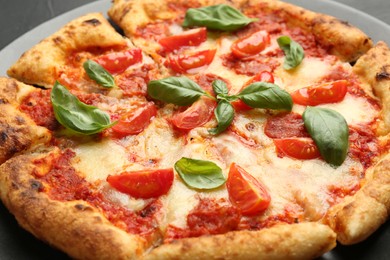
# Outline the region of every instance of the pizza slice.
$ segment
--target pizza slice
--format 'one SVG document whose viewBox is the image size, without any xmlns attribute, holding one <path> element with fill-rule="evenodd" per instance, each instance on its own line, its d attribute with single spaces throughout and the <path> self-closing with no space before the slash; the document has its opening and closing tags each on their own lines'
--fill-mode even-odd
<svg viewBox="0 0 390 260">
<path fill-rule="evenodd" d="M 13 139 L 7 138 L 0 173 L 1 199 L 23 227 L 36 236 L 76 258 L 260 258 L 291 259 L 314 258 L 334 248 L 337 240 L 345 245 L 359 242 L 376 230 L 388 217 L 389 186 L 388 83 L 387 79 L 388 47 L 382 42 L 370 50 L 373 42 L 359 30 L 329 17 L 276 1 L 235 1 L 221 6 L 222 1 L 185 1 L 173 2 L 115 1 L 108 14 L 124 29 L 130 40 L 115 32 L 101 15 L 91 14 L 76 20 L 25 53 L 9 71 L 10 76 L 47 88 L 35 88 L 6 78 L 1 86 L 2 131 L 19 132 L 13 121 L 17 121 L 28 135 L 19 134 Z M 196 25 L 215 13 L 239 16 L 240 29 L 235 22 L 217 19 L 218 30 Z M 199 12 L 206 12 L 206 18 L 198 19 Z M 16 142 L 23 143 L 13 150 L 11 145 Z M 357 60 L 355 66 L 347 62 Z"/>
</svg>

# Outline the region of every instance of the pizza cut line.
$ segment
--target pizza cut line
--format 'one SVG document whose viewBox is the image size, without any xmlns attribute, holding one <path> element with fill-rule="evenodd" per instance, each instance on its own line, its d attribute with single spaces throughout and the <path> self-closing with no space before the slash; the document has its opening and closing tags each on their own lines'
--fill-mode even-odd
<svg viewBox="0 0 390 260">
<path fill-rule="evenodd" d="M 337 242 L 348 245 L 364 241 L 388 219 L 390 188 L 389 134 L 390 130 L 389 86 L 390 50 L 384 42 L 373 43 L 363 32 L 347 23 L 282 2 L 261 0 L 243 1 L 169 1 L 115 0 L 108 12 L 109 16 L 125 33 L 120 35 L 100 13 L 91 13 L 74 20 L 24 53 L 7 71 L 10 78 L 0 77 L 0 198 L 21 226 L 37 237 L 74 258 L 91 259 L 151 259 L 222 258 L 311 259 L 330 251 Z"/>
</svg>

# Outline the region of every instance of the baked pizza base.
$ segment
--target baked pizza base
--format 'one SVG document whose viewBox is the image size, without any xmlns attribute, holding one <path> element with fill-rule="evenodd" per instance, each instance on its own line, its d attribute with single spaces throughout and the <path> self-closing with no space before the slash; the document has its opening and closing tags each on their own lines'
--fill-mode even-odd
<svg viewBox="0 0 390 260">
<path fill-rule="evenodd" d="M 390 209 L 390 156 L 385 154 L 377 163 L 368 170 L 361 189 L 354 195 L 345 198 L 343 202 L 332 207 L 324 219 L 319 222 L 311 222 L 292 224 L 281 224 L 258 231 L 234 231 L 225 234 L 182 239 L 155 247 L 140 236 L 130 234 L 112 225 L 99 210 L 83 201 L 64 202 L 51 199 L 43 192 L 44 186 L 34 175 L 37 167 L 33 161 L 59 154 L 58 148 L 49 149 L 42 146 L 51 139 L 50 131 L 36 125 L 32 120 L 16 109 L 18 97 L 23 90 L 31 87 L 10 79 L 0 79 L 0 110 L 1 136 L 9 135 L 13 138 L 1 139 L 4 143 L 0 150 L 0 162 L 4 162 L 0 168 L 0 194 L 3 202 L 16 218 L 20 225 L 40 239 L 76 258 L 105 259 L 112 259 L 114 254 L 119 259 L 143 258 L 150 259 L 171 259 L 184 258 L 213 259 L 250 259 L 254 258 L 277 259 L 295 259 L 314 258 L 336 247 L 336 240 L 344 244 L 353 244 L 365 239 L 387 220 Z M 372 44 L 370 39 L 357 29 L 328 16 L 316 14 L 291 5 L 275 1 L 259 1 L 233 1 L 234 5 L 244 9 L 256 4 L 262 5 L 270 12 L 280 11 L 287 20 L 302 28 L 311 32 L 336 55 L 343 60 L 354 61 L 362 54 L 368 52 L 359 59 L 354 67 L 355 72 L 367 86 L 368 91 L 379 98 L 383 105 L 382 111 L 383 119 L 380 123 L 378 134 L 383 142 L 389 141 L 390 116 L 390 78 L 390 52 L 386 44 L 380 43 L 370 51 Z M 31 57 L 42 57 L 42 45 L 52 50 L 48 64 L 59 64 L 63 58 L 56 60 L 58 55 L 63 55 L 63 50 L 53 46 L 52 42 L 63 43 L 61 36 L 72 33 L 70 26 L 66 29 L 44 41 L 40 48 L 27 52 L 21 60 L 8 71 L 10 75 L 25 82 L 50 87 L 55 80 L 57 67 L 36 67 L 38 72 L 31 72 Z M 108 14 L 131 36 L 135 26 L 157 19 L 169 18 L 172 14 L 164 11 L 164 6 L 161 2 L 151 1 L 125 1 L 117 0 Z M 75 42 L 86 42 L 100 46 L 106 42 L 111 46 L 128 44 L 114 33 L 100 42 L 101 33 L 107 36 L 106 32 L 112 30 L 96 24 L 94 15 L 87 19 L 78 20 L 74 26 L 85 35 L 86 27 L 101 28 L 89 41 L 82 39 Z M 42 80 L 30 76 L 42 71 L 47 71 Z M 219 1 L 206 1 L 213 4 Z M 65 47 L 67 54 L 69 46 Z"/>
</svg>

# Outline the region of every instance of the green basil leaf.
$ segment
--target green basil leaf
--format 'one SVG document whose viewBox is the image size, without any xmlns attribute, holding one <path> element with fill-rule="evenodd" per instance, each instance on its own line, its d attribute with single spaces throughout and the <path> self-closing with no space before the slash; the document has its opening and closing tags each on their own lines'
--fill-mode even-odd
<svg viewBox="0 0 390 260">
<path fill-rule="evenodd" d="M 60 83 L 56 82 L 51 92 L 51 100 L 56 118 L 58 122 L 67 128 L 72 130 L 78 133 L 89 135 L 97 133 L 102 131 L 107 128 L 111 127 L 113 125 L 110 121 L 110 116 L 106 112 L 102 111 L 96 107 L 87 105 L 79 101 L 76 96 L 73 95 L 63 86 Z"/>
<path fill-rule="evenodd" d="M 340 166 L 344 161 L 347 155 L 349 144 L 349 131 L 347 123 L 343 116 L 334 110 L 324 108 L 312 107 L 307 107 L 303 115 L 304 124 L 308 132 L 315 142 L 323 159 L 330 164 L 337 166 Z"/>
<path fill-rule="evenodd" d="M 287 70 L 290 70 L 298 66 L 302 61 L 304 57 L 304 51 L 301 45 L 298 43 L 292 40 L 290 37 L 286 36 L 282 36 L 277 39 L 277 41 L 279 46 L 283 51 L 285 55 L 285 59 L 283 67 Z"/>
<path fill-rule="evenodd" d="M 83 66 L 86 72 L 89 77 L 100 85 L 107 88 L 111 88 L 115 86 L 115 84 L 114 77 L 99 64 L 97 62 L 90 60 L 86 60 L 88 61 L 84 62 Z"/>
<path fill-rule="evenodd" d="M 227 95 L 229 90 L 225 82 L 221 80 L 217 79 L 212 82 L 212 86 L 215 93 L 218 95 L 218 94 Z"/>
<path fill-rule="evenodd" d="M 214 163 L 210 161 L 200 160 L 183 157 L 173 165 L 181 178 L 189 187 L 199 189 L 213 189 L 219 187 L 225 183 L 225 179 L 222 173 L 222 169 Z"/>
<path fill-rule="evenodd" d="M 193 81 L 185 77 L 168 77 L 168 78 L 157 80 L 153 80 L 148 83 L 147 89 L 148 93 L 152 98 L 177 105 L 181 106 L 185 106 L 189 105 L 193 103 L 197 100 L 203 95 L 208 96 L 208 94 L 197 84 Z"/>
<path fill-rule="evenodd" d="M 218 123 L 217 127 L 208 131 L 213 135 L 217 135 L 221 133 L 227 129 L 233 120 L 234 116 L 234 108 L 228 101 L 222 100 L 218 103 L 217 107 L 214 112 Z"/>
<path fill-rule="evenodd" d="M 263 82 L 256 82 L 251 84 L 240 92 L 237 96 L 240 99 L 246 104 L 254 108 L 263 108 L 283 110 L 292 110 L 293 102 L 290 94 L 276 85 L 271 83 Z"/>
<path fill-rule="evenodd" d="M 234 31 L 244 27 L 250 23 L 257 20 L 249 18 L 243 14 L 238 10 L 228 5 L 221 4 L 219 5 L 210 6 L 199 8 L 191 8 L 187 10 L 183 24 L 182 23 L 183 27 L 192 27 L 196 26 L 201 27 L 207 27 L 208 29 L 226 31 Z"/>
</svg>

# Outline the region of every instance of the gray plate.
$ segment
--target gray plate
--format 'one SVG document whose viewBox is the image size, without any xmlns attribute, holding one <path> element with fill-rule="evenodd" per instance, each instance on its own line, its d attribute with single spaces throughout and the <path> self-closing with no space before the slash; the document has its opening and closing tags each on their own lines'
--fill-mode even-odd
<svg viewBox="0 0 390 260">
<path fill-rule="evenodd" d="M 12 215 L 8 213 L 4 206 L 0 203 L 0 259 L 4 260 L 37 259 L 67 259 L 67 256 L 36 239 L 31 235 L 19 227 Z M 59 16 L 44 23 L 20 37 L 4 48 L 0 53 L 0 75 L 6 75 L 6 71 L 19 57 L 22 53 L 32 47 L 42 39 L 50 35 L 56 31 L 69 21 L 89 12 L 99 12 L 106 13 L 111 4 L 110 1 L 97 1 L 78 8 Z M 286 0 L 286 1 L 306 8 L 315 11 L 329 14 L 346 21 L 360 28 L 366 33 L 376 42 L 380 40 L 386 41 L 390 46 L 390 26 L 381 21 L 362 12 L 342 4 L 328 0 Z M 352 246 L 337 246 L 336 249 L 319 258 L 323 260 L 332 259 L 336 260 L 347 259 L 370 259 L 381 260 L 390 259 L 390 223 L 388 222 L 383 226 L 368 239 L 360 244 Z"/>
</svg>

